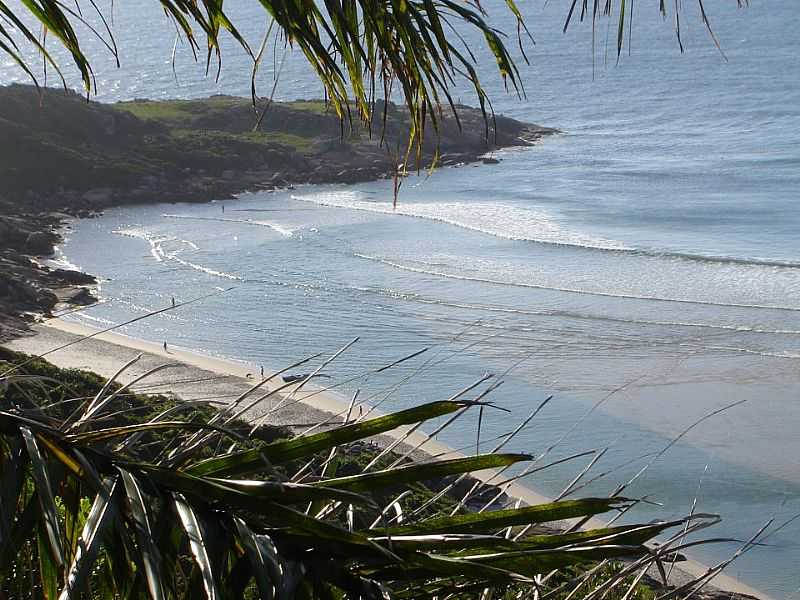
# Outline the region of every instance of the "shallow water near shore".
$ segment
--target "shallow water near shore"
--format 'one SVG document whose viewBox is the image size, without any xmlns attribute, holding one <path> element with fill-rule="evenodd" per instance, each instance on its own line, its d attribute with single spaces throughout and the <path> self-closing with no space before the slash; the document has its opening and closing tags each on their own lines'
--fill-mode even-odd
<svg viewBox="0 0 800 600">
<path fill-rule="evenodd" d="M 697 20 L 683 33 L 688 52 L 679 56 L 670 26 L 638 12 L 632 55 L 613 68 L 600 47 L 593 74 L 589 33 L 559 34 L 563 8 L 552 3 L 546 10 L 526 8 L 538 45 L 523 70 L 529 101 L 503 95 L 501 82 L 488 74 L 485 82 L 498 112 L 564 130 L 534 148 L 497 152 L 501 164 L 449 168 L 404 181 L 398 211 L 391 211 L 391 183 L 301 188 L 268 194 L 247 194 L 234 201 L 204 205 L 157 205 L 110 210 L 100 218 L 75 223 L 62 249 L 65 259 L 105 279 L 100 292 L 106 303 L 72 317 L 100 327 L 219 289 L 233 288 L 217 297 L 128 326 L 125 333 L 275 368 L 316 352 L 332 353 L 357 335 L 361 341 L 334 363 L 332 373 L 343 379 L 428 346 L 428 353 L 386 372 L 355 381 L 341 392 L 349 395 L 356 387 L 386 410 L 449 396 L 490 370 L 506 381 L 491 397 L 513 413 L 485 414 L 481 436 L 485 450 L 552 393 L 554 399 L 508 448 L 541 454 L 585 418 L 548 456 L 555 460 L 580 450 L 610 447 L 593 472 L 612 472 L 582 493 L 607 493 L 632 476 L 679 433 L 707 414 L 742 400 L 747 401 L 702 422 L 653 464 L 631 490 L 665 506 L 641 506 L 631 518 L 646 519 L 685 515 L 697 494 L 699 511 L 720 512 L 726 519 L 714 534 L 746 539 L 773 516 L 776 526 L 800 512 L 800 214 L 800 67 L 796 61 L 800 21 L 788 3 L 739 11 L 717 5 L 710 16 L 730 62 L 723 62 Z M 137 97 L 199 97 L 218 91 L 248 95 L 249 77 L 235 68 L 244 62 L 231 53 L 218 85 L 179 61 L 177 85 L 170 66 L 171 41 L 141 43 L 122 7 L 117 19 L 121 49 L 130 53 L 121 71 L 99 65 L 99 99 L 107 101 Z M 800 523 L 795 521 L 737 560 L 728 573 L 778 598 L 797 597 Z M 298 55 L 289 54 L 276 92 L 279 99 L 322 95 Z M 558 494 L 589 458 L 539 472 L 527 483 L 546 494 Z M 442 437 L 453 447 L 474 448 L 477 422 L 473 417 L 457 424 Z M 710 563 L 732 553 L 736 543 L 696 549 L 693 555 Z M 11 66 L 0 66 L 4 83 L 17 77 Z M 270 88 L 270 65 L 265 66 L 263 85 Z"/>
<path fill-rule="evenodd" d="M 329 368 L 336 379 L 349 379 L 427 346 L 429 352 L 386 372 L 358 378 L 337 391 L 349 396 L 355 389 L 385 411 L 449 396 L 489 371 L 505 381 L 491 398 L 512 413 L 487 413 L 482 423 L 482 449 L 488 450 L 551 393 L 556 397 L 508 448 L 540 455 L 567 433 L 568 437 L 548 455 L 554 461 L 581 450 L 610 448 L 592 472 L 614 471 L 581 493 L 604 494 L 631 477 L 684 429 L 710 412 L 740 400 L 748 401 L 702 423 L 654 463 L 630 491 L 665 505 L 640 507 L 631 517 L 646 520 L 686 514 L 696 493 L 701 511 L 719 511 L 727 518 L 716 534 L 745 539 L 773 515 L 779 522 L 800 511 L 800 479 L 795 458 L 800 454 L 797 357 L 793 355 L 799 323 L 789 297 L 766 296 L 762 287 L 741 288 L 743 297 L 708 301 L 699 285 L 679 287 L 681 271 L 707 267 L 690 259 L 522 242 L 431 219 L 333 207 L 330 199 L 379 198 L 390 186 L 378 183 L 351 187 L 307 188 L 268 194 L 249 194 L 234 202 L 200 205 L 162 205 L 113 209 L 100 218 L 75 223 L 64 246 L 64 255 L 83 269 L 110 277 L 99 290 L 106 303 L 73 317 L 89 325 L 103 326 L 132 318 L 152 309 L 226 288 L 222 295 L 122 328 L 125 334 L 245 360 L 272 370 L 319 351 L 330 354 L 357 335 L 360 341 Z M 787 570 L 798 555 L 796 526 L 791 525 L 769 539 L 771 546 L 751 551 L 737 562 L 731 574 L 778 597 L 787 595 L 795 583 Z M 596 251 L 591 272 L 603 274 L 604 262 L 629 261 L 630 289 L 596 291 L 568 273 L 581 263 L 561 255 Z M 401 211 L 423 214 L 438 202 L 437 181 L 450 190 L 469 173 L 478 176 L 486 167 L 442 170 L 415 195 L 405 195 Z M 586 457 L 533 475 L 526 483 L 546 494 L 557 495 L 590 458 Z M 468 451 L 476 445 L 476 418 L 465 418 L 441 435 L 444 442 Z M 649 260 L 666 262 L 659 272 L 666 278 L 671 262 L 678 273 L 663 294 L 633 271 L 650 272 Z M 735 550 L 734 544 L 696 551 L 693 555 L 711 562 Z M 555 286 L 547 284 L 548 271 L 564 271 Z M 593 404 L 606 398 L 602 405 L 586 417 Z M 469 219 L 469 211 L 458 210 L 458 219 Z"/>
</svg>

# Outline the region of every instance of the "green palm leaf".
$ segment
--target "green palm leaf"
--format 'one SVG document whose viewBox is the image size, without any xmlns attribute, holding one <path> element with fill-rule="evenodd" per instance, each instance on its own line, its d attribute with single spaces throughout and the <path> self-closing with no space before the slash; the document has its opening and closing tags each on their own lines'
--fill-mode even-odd
<svg viewBox="0 0 800 600">
<path fill-rule="evenodd" d="M 273 597 L 273 588 L 276 590 L 274 596 L 278 599 L 291 597 L 293 583 L 289 574 L 289 568 L 285 566 L 273 542 L 268 536 L 255 534 L 242 519 L 235 517 L 233 520 L 239 539 L 243 546 L 247 557 L 251 564 L 253 573 L 262 599 L 269 599 Z"/>
<path fill-rule="evenodd" d="M 508 466 L 518 462 L 531 460 L 532 456 L 524 454 L 489 454 L 473 457 L 461 458 L 402 466 L 375 472 L 323 480 L 313 484 L 318 487 L 329 487 L 344 490 L 363 492 L 368 492 L 389 486 L 396 486 L 444 477 L 450 475 Z"/>
<path fill-rule="evenodd" d="M 358 423 L 340 426 L 325 432 L 272 443 L 260 448 L 209 459 L 190 466 L 185 471 L 195 475 L 233 476 L 241 473 L 250 472 L 263 466 L 265 459 L 274 464 L 278 464 L 308 457 L 333 447 L 381 434 L 402 426 L 428 420 L 454 412 L 464 407 L 464 403 L 449 401 L 438 401 Z"/>
<path fill-rule="evenodd" d="M 28 427 L 19 427 L 26 446 L 31 465 L 32 476 L 36 484 L 37 496 L 44 519 L 44 526 L 53 560 L 58 567 L 62 567 L 65 562 L 62 544 L 63 536 L 50 477 L 47 466 L 33 434 Z"/>
<path fill-rule="evenodd" d="M 481 533 L 492 532 L 506 527 L 550 522 L 599 514 L 629 505 L 631 501 L 623 498 L 587 498 L 587 499 L 563 501 L 530 506 L 514 509 L 507 509 L 481 513 L 473 513 L 435 518 L 419 523 L 389 528 L 386 533 L 390 535 L 415 535 L 439 533 Z"/>
<path fill-rule="evenodd" d="M 230 436 L 239 437 L 227 430 L 210 424 L 179 421 L 162 421 L 153 423 L 145 423 L 102 429 L 66 436 L 66 441 L 82 445 L 91 445 L 117 438 L 126 437 L 132 434 L 153 431 L 169 430 L 174 431 L 186 430 L 190 431 L 213 430 Z"/>
<path fill-rule="evenodd" d="M 683 525 L 684 521 L 672 521 L 649 525 L 634 525 L 546 535 L 530 535 L 520 540 L 516 541 L 501 536 L 480 534 L 454 534 L 398 535 L 373 537 L 372 539 L 380 543 L 391 543 L 395 549 L 407 551 L 424 551 L 451 554 L 476 553 L 494 551 L 526 551 L 565 548 L 579 544 L 584 547 L 594 544 L 641 545 L 670 528 Z"/>
<path fill-rule="evenodd" d="M 173 493 L 173 502 L 181 524 L 188 539 L 191 553 L 195 560 L 200 571 L 206 595 L 209 600 L 217 600 L 221 597 L 217 585 L 217 580 L 213 570 L 208 547 L 211 542 L 205 535 L 200 519 L 192 507 L 180 493 Z"/>
<path fill-rule="evenodd" d="M 322 488 L 303 484 L 283 483 L 254 480 L 237 480 L 213 478 L 202 478 L 161 467 L 149 465 L 132 465 L 128 468 L 137 470 L 154 482 L 161 486 L 205 501 L 219 503 L 230 507 L 262 513 L 267 501 L 277 501 L 288 504 L 306 503 L 319 500 L 338 500 L 353 503 L 369 505 L 374 504 L 370 499 L 351 491 L 345 490 Z"/>
<path fill-rule="evenodd" d="M 516 573 L 532 577 L 538 574 L 576 565 L 595 562 L 606 559 L 617 559 L 625 557 L 633 557 L 648 553 L 648 549 L 640 545 L 631 546 L 609 545 L 600 547 L 578 548 L 567 550 L 536 550 L 516 552 L 505 552 L 464 557 L 464 560 L 470 563 L 507 569 Z"/>
<path fill-rule="evenodd" d="M 118 479 L 104 481 L 104 489 L 96 495 L 85 524 L 74 557 L 66 575 L 66 581 L 64 587 L 59 595 L 59 600 L 69 600 L 81 592 L 86 586 L 88 577 L 102 542 L 102 535 L 113 519 L 118 485 Z"/>
<path fill-rule="evenodd" d="M 148 511 L 140 485 L 135 476 L 123 469 L 119 469 L 126 494 L 126 501 L 132 518 L 145 573 L 146 582 L 152 600 L 161 600 L 166 597 L 162 582 L 161 561 L 159 549 L 154 543 L 155 537 L 153 530 L 151 529 Z"/>
<path fill-rule="evenodd" d="M 48 600 L 55 600 L 58 596 L 60 585 L 60 567 L 52 560 L 52 554 L 48 545 L 48 537 L 41 524 L 37 529 L 36 541 L 37 539 L 37 550 L 39 566 L 39 574 L 42 586 L 44 597 Z"/>
</svg>

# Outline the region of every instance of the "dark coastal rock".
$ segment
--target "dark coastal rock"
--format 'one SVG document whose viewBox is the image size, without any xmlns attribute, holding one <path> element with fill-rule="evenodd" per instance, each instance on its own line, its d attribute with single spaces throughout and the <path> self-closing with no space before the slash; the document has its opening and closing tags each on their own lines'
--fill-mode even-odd
<svg viewBox="0 0 800 600">
<path fill-rule="evenodd" d="M 75 292 L 66 298 L 67 303 L 78 306 L 87 306 L 96 303 L 98 300 L 88 288 L 80 288 Z"/>
<path fill-rule="evenodd" d="M 26 238 L 30 232 L 25 229 L 22 220 L 11 217 L 0 217 L 0 247 L 7 247 L 21 249 L 24 247 Z"/>
<path fill-rule="evenodd" d="M 47 288 L 36 286 L 36 293 L 35 300 L 36 306 L 40 309 L 42 309 L 45 314 L 49 314 L 58 302 L 58 298 L 54 292 Z"/>
<path fill-rule="evenodd" d="M 16 278 L 3 274 L 0 278 L 0 298 L 5 304 L 18 306 L 26 310 L 42 310 L 47 313 L 54 307 L 58 300 L 55 294 L 50 290 L 34 281 L 28 279 Z"/>
<path fill-rule="evenodd" d="M 50 271 L 50 276 L 61 282 L 73 285 L 87 285 L 97 283 L 96 277 L 79 271 L 58 268 Z"/>
<path fill-rule="evenodd" d="M 492 157 L 485 157 L 482 159 L 482 163 L 486 165 L 490 165 L 499 164 L 500 160 L 497 159 Z"/>
<path fill-rule="evenodd" d="M 11 245 L 15 236 L 15 230 L 10 223 L 9 223 L 4 219 L 0 219 L 0 244 L 7 245 Z"/>
<path fill-rule="evenodd" d="M 54 242 L 52 234 L 40 231 L 33 231 L 26 237 L 25 246 L 25 250 L 29 253 L 42 256 L 52 254 Z"/>
<path fill-rule="evenodd" d="M 105 206 L 111 203 L 113 196 L 113 190 L 109 188 L 101 188 L 87 191 L 82 196 L 82 200 L 87 204 L 93 206 Z"/>
</svg>

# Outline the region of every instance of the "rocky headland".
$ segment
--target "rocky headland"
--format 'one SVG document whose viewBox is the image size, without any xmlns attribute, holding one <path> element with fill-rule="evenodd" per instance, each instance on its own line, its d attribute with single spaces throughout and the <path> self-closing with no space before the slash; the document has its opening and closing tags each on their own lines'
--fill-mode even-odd
<svg viewBox="0 0 800 600">
<path fill-rule="evenodd" d="M 197 202 L 228 198 L 245 191 L 283 188 L 306 183 L 353 183 L 398 176 L 398 167 L 406 153 L 409 131 L 408 111 L 392 104 L 377 104 L 373 123 L 342 120 L 322 101 L 301 101 L 255 106 L 249 98 L 215 96 L 198 100 L 138 100 L 108 104 L 92 102 L 75 93 L 51 88 L 41 93 L 31 86 L 14 85 L 0 88 L 0 200 L 0 339 L 21 335 L 37 314 L 49 315 L 60 303 L 85 304 L 95 301 L 89 289 L 95 278 L 81 273 L 47 267 L 41 259 L 50 256 L 60 239 L 59 230 L 67 217 L 89 217 L 108 207 L 134 203 Z M 409 169 L 426 168 L 438 153 L 437 166 L 480 161 L 497 162 L 485 154 L 497 148 L 529 145 L 556 131 L 499 116 L 485 120 L 479 110 L 459 105 L 458 122 L 449 109 L 442 111 L 437 132 L 429 125 L 421 154 L 413 157 Z"/>
</svg>

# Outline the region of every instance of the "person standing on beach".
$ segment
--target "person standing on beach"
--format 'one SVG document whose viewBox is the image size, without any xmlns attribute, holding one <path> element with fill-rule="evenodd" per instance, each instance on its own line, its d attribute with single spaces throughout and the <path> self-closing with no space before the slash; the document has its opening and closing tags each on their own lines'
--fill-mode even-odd
<svg viewBox="0 0 800 600">
<path fill-rule="evenodd" d="M 168 351 L 167 348 L 167 343 L 165 340 L 163 343 L 163 349 L 166 353 Z"/>
</svg>

